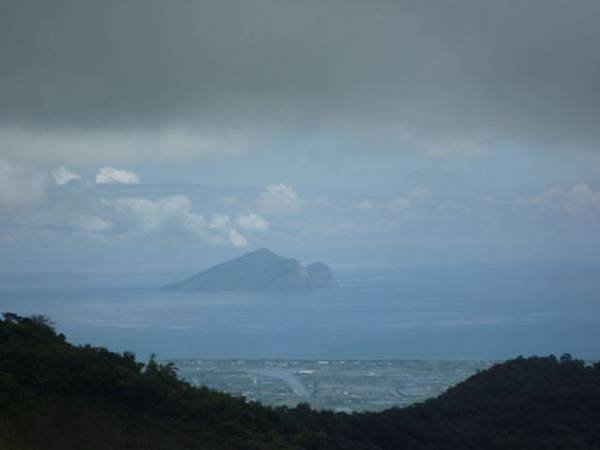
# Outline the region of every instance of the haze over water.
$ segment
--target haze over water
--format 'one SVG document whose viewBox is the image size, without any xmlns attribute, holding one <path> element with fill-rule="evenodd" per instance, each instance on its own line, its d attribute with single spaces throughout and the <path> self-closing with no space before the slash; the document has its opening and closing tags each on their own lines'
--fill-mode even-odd
<svg viewBox="0 0 600 450">
<path fill-rule="evenodd" d="M 520 355 L 570 352 L 581 358 L 598 358 L 600 310 L 600 265 L 591 263 L 551 264 L 466 263 L 443 265 L 410 265 L 332 266 L 340 285 L 339 289 L 300 294 L 250 293 L 165 293 L 157 291 L 160 286 L 186 275 L 181 269 L 156 268 L 148 270 L 122 266 L 110 269 L 99 267 L 64 267 L 49 269 L 3 267 L 0 290 L 0 305 L 3 311 L 13 311 L 22 314 L 46 314 L 54 320 L 58 329 L 74 342 L 96 344 L 120 351 L 133 350 L 143 359 L 153 352 L 161 359 L 177 358 L 392 359 L 464 359 L 497 360 Z"/>
</svg>

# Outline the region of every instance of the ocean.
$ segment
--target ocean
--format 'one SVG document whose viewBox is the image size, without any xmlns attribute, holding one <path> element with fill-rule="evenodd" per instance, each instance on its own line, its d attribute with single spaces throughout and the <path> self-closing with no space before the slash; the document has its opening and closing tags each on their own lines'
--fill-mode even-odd
<svg viewBox="0 0 600 450">
<path fill-rule="evenodd" d="M 159 292 L 160 286 L 188 275 L 168 268 L 145 269 L 133 266 L 94 268 L 83 266 L 62 266 L 40 269 L 3 264 L 0 279 L 0 310 L 19 313 L 48 315 L 71 342 L 100 345 L 116 351 L 133 350 L 141 360 L 156 352 L 159 359 L 224 359 L 481 360 L 500 360 L 520 355 L 569 353 L 582 358 L 595 359 L 600 356 L 600 269 L 599 264 L 491 264 L 332 266 L 341 287 L 333 290 L 299 294 L 249 293 L 191 294 Z"/>
<path fill-rule="evenodd" d="M 595 264 L 466 264 L 397 266 L 389 265 L 333 266 L 340 288 L 301 294 L 245 293 L 238 292 L 205 294 L 159 292 L 162 285 L 190 275 L 171 268 L 130 266 L 93 268 L 87 265 L 21 266 L 3 264 L 0 276 L 0 310 L 24 315 L 47 314 L 73 344 L 91 343 L 115 351 L 133 351 L 142 362 L 154 353 L 160 361 L 174 361 L 181 377 L 196 385 L 204 385 L 272 405 L 293 405 L 306 401 L 316 408 L 349 411 L 379 410 L 394 406 L 405 406 L 431 397 L 498 361 L 517 356 L 571 353 L 575 357 L 598 360 L 600 355 L 600 266 Z"/>
</svg>

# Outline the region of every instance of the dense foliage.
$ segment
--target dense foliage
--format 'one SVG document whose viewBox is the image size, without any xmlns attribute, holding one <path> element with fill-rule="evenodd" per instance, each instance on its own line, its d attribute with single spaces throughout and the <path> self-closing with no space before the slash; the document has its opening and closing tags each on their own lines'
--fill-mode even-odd
<svg viewBox="0 0 600 450">
<path fill-rule="evenodd" d="M 157 364 L 153 359 L 147 364 L 138 363 L 132 354 L 117 354 L 102 348 L 69 345 L 62 334 L 57 334 L 45 318 L 37 316 L 27 318 L 6 313 L 0 323 L 0 449 L 88 450 L 105 449 L 160 450 L 179 449 L 525 449 L 600 449 L 600 364 L 588 365 L 569 357 L 519 358 L 495 366 L 474 376 L 435 399 L 405 409 L 392 409 L 381 413 L 351 414 L 312 411 L 305 403 L 295 408 L 270 408 L 205 388 L 196 388 L 177 378 L 173 366 Z"/>
</svg>

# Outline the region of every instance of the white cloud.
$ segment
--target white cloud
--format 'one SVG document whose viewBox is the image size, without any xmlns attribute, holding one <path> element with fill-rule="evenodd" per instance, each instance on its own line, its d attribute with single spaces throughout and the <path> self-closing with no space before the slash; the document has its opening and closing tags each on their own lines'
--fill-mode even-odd
<svg viewBox="0 0 600 450">
<path fill-rule="evenodd" d="M 269 229 L 269 225 L 267 221 L 262 217 L 254 213 L 249 213 L 249 214 L 237 216 L 236 223 L 240 228 L 251 231 L 265 231 Z"/>
<path fill-rule="evenodd" d="M 61 186 L 75 180 L 81 180 L 81 176 L 70 171 L 66 167 L 62 166 L 57 168 L 52 169 L 50 172 L 53 178 L 57 185 Z"/>
<path fill-rule="evenodd" d="M 211 220 L 208 224 L 208 228 L 217 230 L 227 228 L 231 226 L 231 221 L 228 215 L 220 214 L 215 214 L 211 216 Z"/>
<path fill-rule="evenodd" d="M 31 169 L 18 165 L 14 165 L 0 159 L 0 213 L 7 210 L 32 207 L 42 202 L 46 195 L 47 183 L 47 175 L 40 171 Z"/>
<path fill-rule="evenodd" d="M 293 188 L 282 183 L 274 185 L 270 185 L 266 187 L 264 192 L 258 198 L 257 203 L 262 209 L 271 214 L 289 214 L 299 211 L 302 207 L 302 200 L 294 190 Z"/>
<path fill-rule="evenodd" d="M 33 232 L 45 229 L 54 230 L 75 230 L 91 232 L 102 232 L 110 229 L 114 226 L 111 221 L 98 216 L 100 206 L 93 190 L 66 190 L 59 187 L 82 178 L 64 167 L 60 167 L 50 170 L 25 168 L 0 161 L 0 213 L 4 210 L 8 211 L 15 227 L 22 231 Z"/>
<path fill-rule="evenodd" d="M 229 231 L 229 239 L 232 245 L 236 247 L 243 247 L 247 246 L 248 243 L 246 238 L 237 231 L 233 229 Z"/>
<path fill-rule="evenodd" d="M 246 238 L 235 229 L 229 216 L 221 214 L 213 214 L 209 220 L 202 215 L 193 212 L 191 201 L 184 195 L 175 195 L 156 200 L 145 198 L 134 197 L 113 199 L 112 200 L 104 199 L 103 204 L 113 210 L 117 215 L 121 226 L 137 229 L 147 233 L 154 233 L 164 231 L 178 232 L 185 231 L 192 233 L 210 243 L 221 243 L 228 242 L 237 247 L 246 246 L 247 242 Z"/>
<path fill-rule="evenodd" d="M 139 184 L 140 182 L 138 175 L 133 172 L 126 170 L 120 169 L 116 169 L 112 167 L 102 167 L 98 172 L 95 179 L 96 184 Z"/>
<path fill-rule="evenodd" d="M 189 199 L 182 195 L 175 195 L 156 200 L 146 198 L 134 197 L 128 197 L 109 200 L 104 199 L 103 204 L 112 208 L 121 215 L 123 219 L 132 223 L 138 226 L 143 230 L 149 232 L 157 231 L 169 224 L 176 223 L 182 227 L 192 231 L 195 229 L 204 230 L 208 224 L 204 217 L 191 212 L 191 203 Z"/>
</svg>

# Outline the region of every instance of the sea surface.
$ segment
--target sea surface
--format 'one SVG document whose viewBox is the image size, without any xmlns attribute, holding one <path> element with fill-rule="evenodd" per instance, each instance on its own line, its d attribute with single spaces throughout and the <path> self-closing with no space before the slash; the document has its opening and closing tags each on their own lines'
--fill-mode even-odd
<svg viewBox="0 0 600 450">
<path fill-rule="evenodd" d="M 387 360 L 500 360 L 520 355 L 570 353 L 578 357 L 593 359 L 600 357 L 600 264 L 455 264 L 332 266 L 341 287 L 334 290 L 300 294 L 229 293 L 217 294 L 162 293 L 159 286 L 185 277 L 191 273 L 167 268 L 64 266 L 38 268 L 0 263 L 0 311 L 48 315 L 71 342 L 100 345 L 116 351 L 133 350 L 141 360 L 156 352 L 159 359 L 194 359 Z"/>
</svg>

